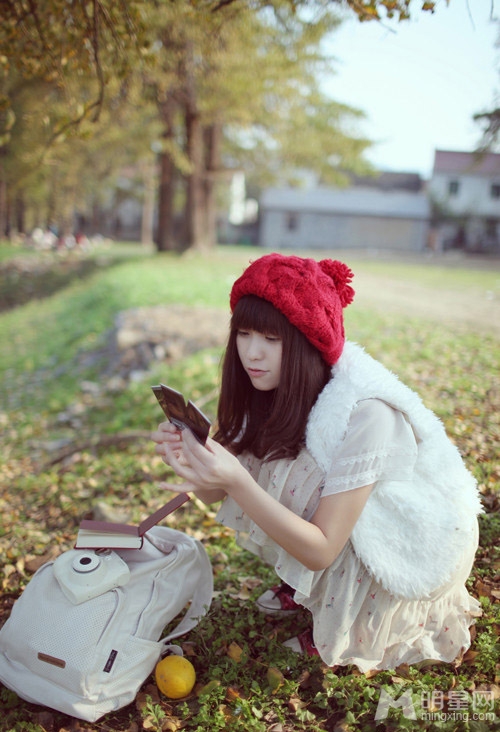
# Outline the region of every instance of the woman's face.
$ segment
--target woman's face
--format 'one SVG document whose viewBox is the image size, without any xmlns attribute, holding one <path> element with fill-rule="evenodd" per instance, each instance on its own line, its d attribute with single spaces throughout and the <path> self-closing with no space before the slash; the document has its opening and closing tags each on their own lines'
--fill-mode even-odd
<svg viewBox="0 0 500 732">
<path fill-rule="evenodd" d="M 254 388 L 264 392 L 277 388 L 280 380 L 282 355 L 282 340 L 278 336 L 268 335 L 252 330 L 238 329 L 236 339 L 236 343 L 238 354 L 244 369 L 248 375 Z"/>
</svg>

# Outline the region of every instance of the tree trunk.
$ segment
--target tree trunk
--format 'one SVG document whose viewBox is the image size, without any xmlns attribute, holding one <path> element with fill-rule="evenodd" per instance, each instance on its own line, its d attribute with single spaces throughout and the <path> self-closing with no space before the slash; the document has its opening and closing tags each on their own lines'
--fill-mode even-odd
<svg viewBox="0 0 500 732">
<path fill-rule="evenodd" d="M 216 122 L 205 129 L 205 167 L 204 190 L 204 211 L 206 238 L 208 247 L 213 248 L 217 245 L 217 202 L 216 198 L 217 186 L 217 173 L 220 167 L 220 147 L 222 128 L 220 122 Z"/>
<path fill-rule="evenodd" d="M 186 152 L 192 168 L 191 172 L 186 178 L 185 226 L 185 247 L 200 250 L 205 249 L 207 244 L 204 222 L 204 167 L 203 144 L 203 131 L 199 114 L 192 106 L 188 105 L 185 116 L 186 132 Z"/>
<path fill-rule="evenodd" d="M 184 51 L 180 71 L 183 82 L 182 95 L 184 114 L 186 155 L 190 165 L 190 171 L 185 179 L 186 189 L 184 220 L 184 247 L 199 250 L 207 250 L 208 244 L 205 216 L 205 192 L 204 187 L 205 173 L 204 134 L 201 116 L 198 104 L 195 69 L 196 65 L 192 42 L 187 42 L 184 47 Z"/>
<path fill-rule="evenodd" d="M 6 235 L 8 227 L 7 214 L 7 185 L 5 178 L 3 164 L 1 158 L 4 154 L 4 150 L 0 150 L 0 221 L 0 238 L 2 238 Z"/>
<path fill-rule="evenodd" d="M 158 104 L 163 126 L 162 140 L 166 143 L 166 150 L 159 154 L 158 226 L 158 231 L 156 239 L 157 251 L 170 251 L 176 249 L 174 233 L 174 204 L 175 182 L 175 170 L 170 151 L 174 142 L 174 112 L 175 102 L 172 96 L 167 94 L 166 99 Z"/>
<path fill-rule="evenodd" d="M 57 206 L 56 202 L 57 196 L 57 182 L 56 178 L 57 174 L 54 170 L 52 173 L 52 183 L 48 192 L 47 191 L 46 214 L 45 229 L 49 229 L 53 225 L 57 225 L 58 231 L 60 228 L 60 222 L 56 220 L 56 216 Z M 62 234 L 59 230 L 58 234 Z"/>
<path fill-rule="evenodd" d="M 144 196 L 142 210 L 141 233 L 141 243 L 144 245 L 150 245 L 153 241 L 154 202 L 155 198 L 155 165 L 150 161 L 145 161 L 142 167 L 142 174 L 144 185 Z"/>
<path fill-rule="evenodd" d="M 15 204 L 15 222 L 17 233 L 22 234 L 26 233 L 25 230 L 25 202 L 23 193 L 19 192 L 16 197 Z"/>
</svg>

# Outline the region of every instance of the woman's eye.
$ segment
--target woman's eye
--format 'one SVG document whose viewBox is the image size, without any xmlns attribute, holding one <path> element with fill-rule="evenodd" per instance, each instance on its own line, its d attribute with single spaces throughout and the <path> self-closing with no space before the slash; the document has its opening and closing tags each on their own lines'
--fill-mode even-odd
<svg viewBox="0 0 500 732">
<path fill-rule="evenodd" d="M 274 336 L 268 335 L 266 336 L 265 336 L 267 341 L 273 342 L 277 342 L 281 341 L 281 338 L 277 336 Z"/>
<path fill-rule="evenodd" d="M 249 334 L 249 332 L 244 330 L 239 330 L 241 329 L 237 330 L 237 335 L 240 336 L 248 336 Z"/>
</svg>

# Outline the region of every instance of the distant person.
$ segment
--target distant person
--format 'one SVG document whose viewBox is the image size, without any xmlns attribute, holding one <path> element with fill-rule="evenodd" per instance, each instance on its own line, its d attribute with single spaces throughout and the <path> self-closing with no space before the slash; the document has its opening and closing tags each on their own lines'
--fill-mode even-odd
<svg viewBox="0 0 500 732">
<path fill-rule="evenodd" d="M 219 521 L 236 531 L 241 545 L 271 564 L 282 582 L 259 597 L 258 606 L 266 613 L 291 613 L 302 607 L 309 609 L 313 626 L 285 643 L 294 650 L 319 655 L 327 665 L 356 664 L 361 671 L 392 668 L 402 663 L 414 664 L 425 659 L 450 662 L 471 645 L 469 628 L 480 607 L 465 588 L 478 544 L 477 514 L 481 509 L 475 482 L 437 417 L 397 377 L 344 336 L 343 309 L 353 300 L 352 271 L 342 262 L 269 254 L 254 261 L 235 282 L 230 295 L 232 318 L 223 368 L 217 434 L 202 447 L 188 430 L 181 433 L 167 421 L 153 435 L 157 451 L 185 482 L 167 487 L 176 491 L 192 491 L 205 502 L 223 501 L 218 514 Z"/>
</svg>

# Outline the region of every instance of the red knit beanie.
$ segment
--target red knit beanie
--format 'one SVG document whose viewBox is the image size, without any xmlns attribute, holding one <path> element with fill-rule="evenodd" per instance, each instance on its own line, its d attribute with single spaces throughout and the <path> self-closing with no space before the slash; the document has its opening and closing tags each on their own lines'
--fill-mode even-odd
<svg viewBox="0 0 500 732">
<path fill-rule="evenodd" d="M 273 253 L 254 260 L 234 284 L 230 296 L 230 306 L 232 312 L 240 298 L 246 295 L 255 295 L 266 300 L 276 307 L 293 325 L 297 327 L 320 352 L 323 358 L 329 365 L 333 365 L 341 355 L 345 340 L 343 320 L 343 308 L 352 302 L 355 290 L 349 285 L 354 274 L 343 262 L 326 259 L 321 261 L 295 256 L 289 256 Z"/>
</svg>

